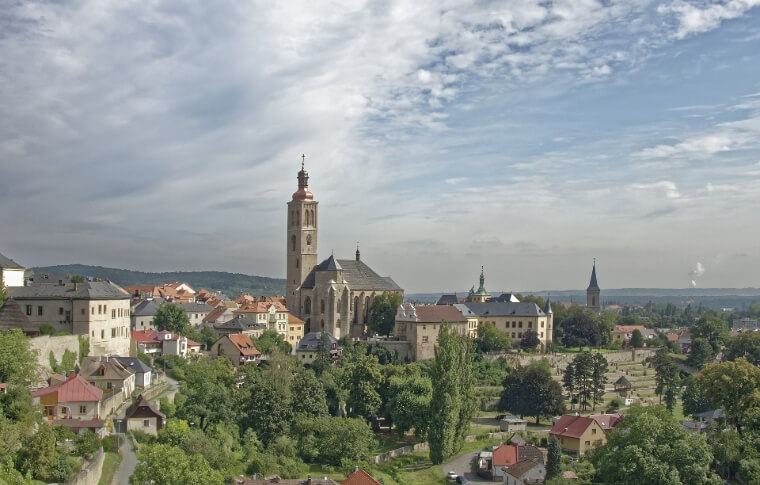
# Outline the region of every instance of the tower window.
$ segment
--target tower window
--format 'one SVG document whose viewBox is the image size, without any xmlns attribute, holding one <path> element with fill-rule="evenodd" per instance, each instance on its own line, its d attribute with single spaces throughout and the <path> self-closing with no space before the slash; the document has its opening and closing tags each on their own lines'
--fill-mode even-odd
<svg viewBox="0 0 760 485">
<path fill-rule="evenodd" d="M 295 235 L 292 235 L 291 238 L 291 243 L 292 251 L 295 251 L 296 249 L 296 239 Z"/>
<path fill-rule="evenodd" d="M 295 260 L 295 264 L 297 270 L 299 267 L 299 260 L 298 258 Z"/>
</svg>

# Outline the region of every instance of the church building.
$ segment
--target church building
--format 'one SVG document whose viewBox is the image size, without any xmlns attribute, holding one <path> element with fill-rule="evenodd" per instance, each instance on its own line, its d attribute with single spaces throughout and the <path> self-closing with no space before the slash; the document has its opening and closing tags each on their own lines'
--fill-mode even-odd
<svg viewBox="0 0 760 485">
<path fill-rule="evenodd" d="M 595 266 L 595 259 L 594 264 L 592 268 L 592 272 L 591 276 L 590 283 L 587 289 L 587 308 L 596 314 L 600 314 L 601 312 L 600 292 L 601 292 L 597 282 L 597 278 Z"/>
<path fill-rule="evenodd" d="M 337 259 L 332 255 L 318 264 L 317 245 L 318 217 L 318 203 L 308 188 L 309 175 L 303 165 L 298 174 L 298 189 L 288 203 L 287 232 L 286 305 L 291 313 L 305 321 L 306 332 L 326 331 L 337 339 L 347 335 L 358 337 L 364 335 L 369 319 L 369 312 L 375 297 L 387 292 L 399 294 L 403 299 L 403 289 L 389 277 L 380 276 L 361 260 L 358 246 L 354 259 Z"/>
</svg>

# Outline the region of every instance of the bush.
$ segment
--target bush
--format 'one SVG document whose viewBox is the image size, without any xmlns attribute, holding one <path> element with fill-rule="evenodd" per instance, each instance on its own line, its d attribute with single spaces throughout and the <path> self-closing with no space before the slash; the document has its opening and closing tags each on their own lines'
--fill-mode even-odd
<svg viewBox="0 0 760 485">
<path fill-rule="evenodd" d="M 88 430 L 79 434 L 74 441 L 75 448 L 75 452 L 78 456 L 82 456 L 89 459 L 100 449 L 101 441 L 99 437 L 93 432 Z"/>
<path fill-rule="evenodd" d="M 54 327 L 52 325 L 48 324 L 41 324 L 39 328 L 40 334 L 43 335 L 53 336 L 56 332 Z"/>
<path fill-rule="evenodd" d="M 156 441 L 156 437 L 147 433 L 137 430 L 131 432 L 134 438 L 137 443 L 142 444 L 151 444 Z"/>
<path fill-rule="evenodd" d="M 119 448 L 118 444 L 119 436 L 113 435 L 109 435 L 102 439 L 102 445 L 104 452 L 116 452 Z"/>
</svg>

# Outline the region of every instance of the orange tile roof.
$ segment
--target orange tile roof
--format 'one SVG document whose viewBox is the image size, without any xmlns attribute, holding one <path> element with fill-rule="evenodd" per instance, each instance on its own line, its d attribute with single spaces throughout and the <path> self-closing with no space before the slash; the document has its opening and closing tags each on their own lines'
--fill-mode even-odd
<svg viewBox="0 0 760 485">
<path fill-rule="evenodd" d="M 228 337 L 232 344 L 240 351 L 241 355 L 249 356 L 262 355 L 255 347 L 253 343 L 247 335 L 243 334 L 229 334 Z"/>
<path fill-rule="evenodd" d="M 606 431 L 608 431 L 612 429 L 624 419 L 622 414 L 614 413 L 612 414 L 598 414 L 590 415 L 589 417 L 595 420 L 600 427 Z"/>
<path fill-rule="evenodd" d="M 381 483 L 376 480 L 368 473 L 362 469 L 358 469 L 346 477 L 348 478 L 341 482 L 341 485 L 379 485 Z"/>
<path fill-rule="evenodd" d="M 288 312 L 287 308 L 279 302 L 267 302 L 256 301 L 252 302 L 247 302 L 243 304 L 243 306 L 233 311 L 239 313 L 267 313 L 272 305 L 275 307 L 276 311 L 283 312 Z"/>
<path fill-rule="evenodd" d="M 304 325 L 305 323 L 303 320 L 294 315 L 289 313 L 288 316 L 288 323 L 292 325 Z"/>
<path fill-rule="evenodd" d="M 568 415 L 563 415 L 560 419 L 551 429 L 549 433 L 553 435 L 574 438 L 579 438 L 586 430 L 590 426 L 595 423 L 594 419 L 588 417 Z"/>
<path fill-rule="evenodd" d="M 214 322 L 225 313 L 228 309 L 222 306 L 223 307 L 217 307 L 212 310 L 203 320 L 204 323 Z"/>
<path fill-rule="evenodd" d="M 500 467 L 507 466 L 512 466 L 518 462 L 518 445 L 504 444 L 493 450 L 493 467 L 500 466 Z"/>
<path fill-rule="evenodd" d="M 641 333 L 641 331 L 645 330 L 646 327 L 642 325 L 627 325 L 629 326 L 621 325 L 617 325 L 614 330 L 617 331 L 627 333 L 631 333 L 638 329 Z"/>
<path fill-rule="evenodd" d="M 152 343 L 157 341 L 153 336 L 156 332 L 155 330 L 149 329 L 144 331 L 138 330 L 132 330 L 131 334 L 131 338 L 137 342 L 146 343 Z"/>
</svg>

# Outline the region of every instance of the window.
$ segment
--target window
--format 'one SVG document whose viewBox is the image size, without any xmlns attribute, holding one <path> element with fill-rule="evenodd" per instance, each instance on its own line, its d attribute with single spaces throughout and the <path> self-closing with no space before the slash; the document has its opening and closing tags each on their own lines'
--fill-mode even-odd
<svg viewBox="0 0 760 485">
<path fill-rule="evenodd" d="M 91 309 L 91 315 L 94 315 L 95 309 L 93 306 Z"/>
<path fill-rule="evenodd" d="M 112 328 L 111 331 L 111 337 L 113 338 L 117 336 L 116 332 L 116 328 Z"/>
<path fill-rule="evenodd" d="M 512 323 L 512 328 L 516 328 L 516 323 L 514 320 Z"/>
<path fill-rule="evenodd" d="M 107 314 L 107 306 L 105 305 L 103 305 L 103 313 L 106 314 Z"/>
<path fill-rule="evenodd" d="M 112 384 L 111 382 L 107 382 L 106 387 L 106 388 L 110 390 L 111 388 L 112 390 Z"/>
<path fill-rule="evenodd" d="M 522 338 L 522 332 L 518 332 L 518 338 Z"/>
<path fill-rule="evenodd" d="M 43 306 L 38 306 L 37 309 L 37 315 L 39 316 L 43 315 Z"/>
<path fill-rule="evenodd" d="M 518 328 L 523 328 L 523 323 L 521 320 L 518 325 Z"/>
<path fill-rule="evenodd" d="M 98 314 L 102 314 L 102 305 L 98 305 Z"/>
<path fill-rule="evenodd" d="M 84 308 L 82 308 L 81 311 L 81 315 L 85 315 L 86 312 Z"/>
<path fill-rule="evenodd" d="M 101 330 L 101 339 L 104 339 L 105 338 L 104 334 L 105 336 L 104 330 Z"/>
<path fill-rule="evenodd" d="M 422 339 L 422 343 L 428 343 L 429 339 L 428 336 L 423 336 Z"/>
<path fill-rule="evenodd" d="M 148 419 L 145 419 L 143 422 L 143 426 L 145 427 L 149 427 L 150 423 Z"/>
<path fill-rule="evenodd" d="M 597 429 L 596 428 L 592 428 L 592 435 L 595 435 L 597 433 Z"/>
<path fill-rule="evenodd" d="M 528 328 L 532 328 L 532 322 L 528 322 Z"/>
<path fill-rule="evenodd" d="M 585 441 L 585 446 L 590 446 L 590 441 Z"/>
<path fill-rule="evenodd" d="M 321 310 L 321 313 L 325 313 L 325 303 L 323 299 L 322 298 L 320 306 Z"/>
<path fill-rule="evenodd" d="M 514 332 L 512 332 L 511 335 L 512 338 L 515 338 L 516 337 L 516 333 Z"/>
<path fill-rule="evenodd" d="M 59 307 L 59 311 L 58 313 L 59 315 L 63 315 L 64 311 L 63 307 Z"/>
<path fill-rule="evenodd" d="M 79 413 L 82 414 L 86 414 L 87 410 L 87 405 L 80 405 L 79 408 Z"/>
<path fill-rule="evenodd" d="M 543 338 L 544 337 L 544 333 L 542 331 L 540 334 L 540 338 Z"/>
<path fill-rule="evenodd" d="M 544 321 L 541 321 L 540 327 L 543 328 L 544 326 Z"/>
<path fill-rule="evenodd" d="M 295 235 L 292 235 L 291 238 L 291 250 L 294 251 L 296 250 L 296 239 Z"/>
<path fill-rule="evenodd" d="M 31 316 L 32 314 L 32 305 L 26 305 L 26 315 Z"/>
<path fill-rule="evenodd" d="M 112 310 L 112 314 L 111 318 L 114 319 L 116 318 L 116 310 Z"/>
</svg>

